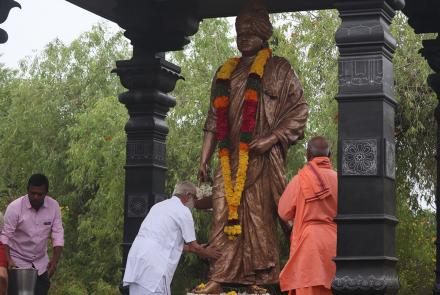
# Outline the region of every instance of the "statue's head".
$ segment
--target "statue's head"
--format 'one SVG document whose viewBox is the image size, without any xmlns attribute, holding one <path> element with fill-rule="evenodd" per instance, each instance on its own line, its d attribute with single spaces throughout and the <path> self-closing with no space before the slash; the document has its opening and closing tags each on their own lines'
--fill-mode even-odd
<svg viewBox="0 0 440 295">
<path fill-rule="evenodd" d="M 237 35 L 237 47 L 243 55 L 253 55 L 263 48 L 268 46 L 267 42 L 272 35 L 273 31 L 272 25 L 270 21 L 268 12 L 262 0 L 248 0 L 246 4 L 237 17 L 235 23 Z"/>
</svg>

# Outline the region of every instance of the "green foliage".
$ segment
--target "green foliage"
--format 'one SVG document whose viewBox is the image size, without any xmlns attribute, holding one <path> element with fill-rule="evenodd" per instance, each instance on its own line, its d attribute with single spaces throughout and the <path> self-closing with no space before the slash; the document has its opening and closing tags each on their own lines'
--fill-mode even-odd
<svg viewBox="0 0 440 295">
<path fill-rule="evenodd" d="M 396 156 L 397 176 L 396 181 L 397 215 L 400 220 L 396 234 L 396 250 L 399 261 L 399 278 L 401 285 L 400 294 L 430 294 L 434 283 L 435 255 L 434 239 L 435 235 L 435 215 L 431 210 L 426 208 L 433 200 L 434 193 L 435 167 L 434 159 L 436 143 L 434 112 L 437 101 L 432 91 L 427 85 L 426 80 L 431 71 L 426 62 L 418 52 L 422 45 L 422 39 L 433 36 L 416 35 L 406 22 L 406 17 L 402 14 L 398 14 L 393 23 L 392 32 L 397 42 L 397 48 L 394 59 L 396 87 L 396 98 L 400 105 L 397 112 L 396 129 Z"/>
<path fill-rule="evenodd" d="M 434 245 L 435 239 L 435 214 L 427 210 L 412 210 L 408 203 L 409 191 L 404 192 L 400 187 L 398 191 L 397 214 L 401 222 L 397 229 L 397 245 L 396 250 L 399 261 L 398 265 L 399 275 L 399 281 L 401 285 L 399 294 L 404 295 L 412 295 L 414 294 L 423 295 L 432 293 L 432 289 L 434 284 L 435 254 L 435 249 Z"/>
<path fill-rule="evenodd" d="M 327 137 L 333 146 L 332 150 L 337 151 L 337 104 L 334 98 L 337 91 L 337 53 L 335 41 L 333 36 L 340 22 L 336 11 L 301 12 L 286 14 L 279 14 L 272 17 L 275 25 L 275 30 L 271 42 L 275 55 L 282 56 L 289 60 L 298 76 L 303 87 L 306 100 L 309 105 L 310 112 L 304 140 L 290 149 L 287 170 L 288 179 L 294 176 L 298 170 L 305 162 L 305 144 L 311 137 L 319 135 Z M 336 165 L 336 152 L 332 158 Z"/>
<path fill-rule="evenodd" d="M 77 189 L 65 197 L 65 203 L 73 204 L 72 209 L 68 206 L 72 219 L 76 218 L 77 230 L 76 243 L 69 245 L 75 247 L 77 251 L 72 251 L 72 269 L 81 274 L 87 279 L 86 283 L 98 282 L 100 287 L 105 282 L 110 282 L 116 285 L 120 279 L 120 274 L 117 270 L 120 266 L 121 253 L 118 241 L 122 241 L 122 233 L 119 229 L 123 227 L 123 195 L 125 152 L 125 135 L 123 128 L 128 118 L 124 107 L 114 97 L 100 99 L 88 111 L 77 115 L 77 124 L 68 129 L 71 140 L 68 152 L 68 163 L 70 170 L 71 185 Z M 82 266 L 81 261 L 87 261 L 87 269 Z M 100 290 L 96 286 L 92 289 Z"/>
<path fill-rule="evenodd" d="M 404 173 L 404 181 L 413 188 L 410 193 L 410 200 L 412 207 L 418 207 L 419 201 L 423 200 L 429 203 L 433 201 L 435 177 L 435 165 L 434 161 L 436 141 L 434 110 L 438 101 L 426 82 L 427 78 L 431 71 L 426 61 L 418 52 L 422 46 L 422 38 L 433 38 L 433 36 L 425 35 L 416 35 L 406 22 L 406 17 L 402 14 L 397 14 L 392 30 L 397 42 L 397 48 L 394 60 L 395 64 L 396 96 L 400 106 L 397 116 L 397 151 L 398 173 Z"/>
<path fill-rule="evenodd" d="M 17 74 L 1 67 L 0 74 L 1 83 L 0 98 L 0 140 L 0 167 L 1 210 L 5 208 L 7 203 L 18 196 L 25 194 L 27 178 L 34 172 L 42 171 L 50 178 L 50 193 L 60 201 L 66 235 L 66 246 L 53 287 L 55 294 L 112 294 L 97 290 L 114 289 L 120 278 L 119 270 L 121 257 L 119 243 L 122 236 L 121 231 L 114 228 L 122 228 L 123 165 L 125 158 L 125 134 L 123 130 L 127 117 L 124 107 L 117 102 L 117 94 L 123 91 L 117 78 L 109 73 L 115 61 L 129 56 L 128 45 L 120 32 L 112 36 L 104 26 L 98 24 L 89 32 L 83 34 L 68 46 L 57 40 L 48 44 L 43 52 L 32 59 L 23 60 Z"/>
<path fill-rule="evenodd" d="M 51 183 L 51 194 L 61 202 L 66 235 L 66 244 L 63 256 L 51 290 L 52 294 L 118 294 L 117 288 L 120 278 L 124 183 L 125 141 L 124 125 L 127 119 L 126 109 L 115 99 L 123 90 L 116 76 L 109 74 L 116 60 L 125 59 L 130 56 L 129 46 L 120 32 L 112 36 L 101 24 L 68 45 L 56 40 L 48 44 L 44 50 L 35 57 L 24 60 L 16 72 L 0 65 L 0 197 L 0 210 L 4 210 L 11 200 L 25 193 L 25 185 L 30 173 L 41 171 L 49 176 Z M 393 25 L 393 32 L 398 44 L 395 59 L 396 97 L 400 104 L 397 123 L 397 214 L 400 220 L 397 230 L 397 250 L 402 294 L 427 294 L 433 285 L 434 253 L 434 215 L 427 207 L 433 196 L 435 168 L 433 158 L 435 149 L 434 108 L 437 101 L 425 82 L 430 69 L 418 52 L 423 36 L 416 36 L 399 13 Z M 288 58 L 303 85 L 305 98 L 311 107 L 305 140 L 290 149 L 286 174 L 289 180 L 305 162 L 304 142 L 313 135 L 323 135 L 329 138 L 335 152 L 337 145 L 337 104 L 334 98 L 337 92 L 337 52 L 333 35 L 340 23 L 336 11 L 315 12 L 272 15 L 276 30 L 270 42 L 275 54 Z M 216 70 L 228 57 L 237 56 L 232 22 L 228 19 L 212 19 L 203 21 L 198 32 L 184 51 L 171 53 L 167 58 L 181 66 L 186 81 L 179 81 L 173 94 L 177 100 L 177 105 L 170 113 L 167 119 L 170 131 L 167 141 L 168 182 L 167 189 L 168 194 L 177 180 L 188 179 L 196 181 L 205 115 L 208 108 L 212 78 Z M 173 294 L 183 294 L 201 281 L 207 281 L 208 265 L 192 254 L 184 254 L 173 281 Z M 207 243 L 212 216 L 210 212 L 193 212 L 199 241 Z M 280 233 L 281 261 L 286 261 L 290 246 Z M 213 168 L 218 163 L 213 159 Z"/>
</svg>

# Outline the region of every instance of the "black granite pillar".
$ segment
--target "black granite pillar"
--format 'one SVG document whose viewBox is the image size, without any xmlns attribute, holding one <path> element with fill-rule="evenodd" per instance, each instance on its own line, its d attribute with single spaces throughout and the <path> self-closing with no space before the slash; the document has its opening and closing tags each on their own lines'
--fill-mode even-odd
<svg viewBox="0 0 440 295">
<path fill-rule="evenodd" d="M 339 198 L 337 222 L 338 228 L 338 238 L 336 263 L 337 271 L 332 287 L 334 294 L 396 294 L 399 286 L 396 270 L 395 243 L 395 227 L 398 221 L 395 216 L 395 154 L 394 121 L 396 103 L 393 91 L 394 80 L 392 59 L 396 44 L 389 31 L 390 23 L 395 14 L 395 10 L 403 7 L 403 0 L 386 1 L 368 0 L 342 0 L 335 3 L 343 22 L 336 33 L 336 41 L 340 52 L 339 65 L 339 91 L 336 98 L 339 105 L 339 147 L 338 156 Z"/>
<path fill-rule="evenodd" d="M 126 258 L 131 245 L 148 210 L 156 203 L 166 198 L 164 194 L 166 175 L 166 164 L 165 160 L 166 154 L 166 137 L 168 130 L 165 120 L 168 110 L 175 105 L 175 99 L 167 94 L 174 89 L 176 82 L 180 77 L 180 68 L 166 61 L 162 53 L 142 52 L 140 57 L 135 54 L 132 60 L 117 62 L 117 67 L 114 71 L 119 75 L 122 85 L 129 90 L 119 96 L 119 101 L 126 106 L 130 117 L 125 127 L 127 136 L 126 153 L 126 166 L 124 220 L 123 265 L 125 266 Z"/>
<path fill-rule="evenodd" d="M 118 24 L 126 30 L 124 34 L 131 42 L 133 46 L 133 56 L 131 60 L 117 61 L 115 71 L 120 78 L 122 85 L 129 90 L 119 95 L 119 99 L 127 108 L 130 117 L 124 129 L 127 135 L 126 154 L 125 202 L 124 208 L 123 262 L 124 269 L 129 250 L 143 220 L 152 206 L 167 197 L 164 193 L 166 177 L 166 138 L 168 131 L 165 119 L 170 108 L 176 105 L 175 99 L 167 94 L 173 90 L 178 79 L 182 78 L 179 67 L 165 60 L 165 51 L 181 50 L 189 41 L 189 37 L 198 31 L 199 20 L 196 15 L 195 0 L 183 1 L 179 0 L 155 1 L 117 0 Z M 128 294 L 128 290 L 121 288 L 123 294 Z"/>
<path fill-rule="evenodd" d="M 436 295 L 440 295 L 440 101 L 435 110 L 435 116 L 437 123 L 437 136 L 436 159 L 437 167 L 436 190 L 436 196 L 435 200 L 436 206 L 436 212 L 437 230 L 436 234 L 437 238 L 435 243 L 436 245 L 436 268 L 435 272 L 436 276 L 433 294 Z M 423 40 L 423 49 L 421 49 L 422 55 L 426 58 L 434 73 L 429 76 L 428 79 L 429 86 L 435 91 L 439 100 L 440 100 L 440 35 L 437 39 L 431 40 Z"/>
</svg>

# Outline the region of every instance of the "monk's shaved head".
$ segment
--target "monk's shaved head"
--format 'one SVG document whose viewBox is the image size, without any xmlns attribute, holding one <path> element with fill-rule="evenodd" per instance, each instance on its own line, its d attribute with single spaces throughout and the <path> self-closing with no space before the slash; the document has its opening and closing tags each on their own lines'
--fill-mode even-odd
<svg viewBox="0 0 440 295">
<path fill-rule="evenodd" d="M 307 156 L 308 160 L 315 157 L 329 157 L 330 155 L 330 145 L 327 139 L 321 136 L 317 136 L 310 139 L 307 145 Z"/>
</svg>

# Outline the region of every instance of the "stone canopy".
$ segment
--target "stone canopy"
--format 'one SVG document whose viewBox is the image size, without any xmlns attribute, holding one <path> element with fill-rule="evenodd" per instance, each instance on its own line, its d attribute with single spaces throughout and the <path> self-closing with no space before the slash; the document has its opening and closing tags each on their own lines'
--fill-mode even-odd
<svg viewBox="0 0 440 295">
<path fill-rule="evenodd" d="M 235 16 L 237 15 L 239 10 L 243 5 L 245 1 L 243 0 L 225 0 L 221 1 L 215 0 L 199 0 L 195 1 L 180 1 L 192 5 L 194 4 L 196 8 L 196 14 L 200 19 L 209 18 Z M 270 13 L 275 13 L 291 11 L 301 11 L 312 10 L 329 9 L 334 8 L 334 0 L 275 0 L 273 1 L 265 1 L 268 9 Z M 137 1 L 113 0 L 66 0 L 91 12 L 103 17 L 111 21 L 118 22 L 118 11 L 115 9 L 119 3 L 126 2 L 135 2 Z M 151 1 L 145 1 L 152 5 L 161 4 L 174 1 L 160 0 L 155 0 Z"/>
</svg>

